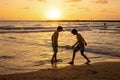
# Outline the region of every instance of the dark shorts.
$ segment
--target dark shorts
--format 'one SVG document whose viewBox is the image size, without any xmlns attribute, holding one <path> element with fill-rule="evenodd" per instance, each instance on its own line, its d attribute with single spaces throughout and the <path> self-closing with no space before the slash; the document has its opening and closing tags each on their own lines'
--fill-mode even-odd
<svg viewBox="0 0 120 80">
<path fill-rule="evenodd" d="M 83 43 L 80 43 L 76 45 L 73 50 L 76 51 L 74 52 L 81 50 L 79 51 L 84 51 L 85 48 Z"/>
<path fill-rule="evenodd" d="M 58 45 L 55 43 L 53 43 L 52 46 L 54 52 L 57 52 L 58 50 Z"/>
</svg>

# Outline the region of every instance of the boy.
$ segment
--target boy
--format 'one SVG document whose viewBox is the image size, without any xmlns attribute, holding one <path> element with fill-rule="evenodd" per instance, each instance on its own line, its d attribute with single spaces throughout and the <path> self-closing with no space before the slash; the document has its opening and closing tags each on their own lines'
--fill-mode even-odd
<svg viewBox="0 0 120 80">
<path fill-rule="evenodd" d="M 58 26 L 57 29 L 53 34 L 51 38 L 52 42 L 52 45 L 54 53 L 52 57 L 51 62 L 52 63 L 57 61 L 57 57 L 58 47 L 58 42 L 59 32 L 63 30 L 64 29 L 60 26 Z"/>
<path fill-rule="evenodd" d="M 87 44 L 83 37 L 82 38 L 81 33 L 80 35 L 76 29 L 74 29 L 70 32 L 74 35 L 76 35 L 77 41 L 72 47 L 73 51 L 73 55 L 71 63 L 70 61 L 69 64 L 74 65 L 74 63 L 75 55 L 78 50 L 80 50 L 81 54 L 87 61 L 85 64 L 89 64 L 90 62 L 90 61 L 84 53 L 84 47 L 85 49 L 84 45 L 88 46 L 87 45 Z"/>
</svg>

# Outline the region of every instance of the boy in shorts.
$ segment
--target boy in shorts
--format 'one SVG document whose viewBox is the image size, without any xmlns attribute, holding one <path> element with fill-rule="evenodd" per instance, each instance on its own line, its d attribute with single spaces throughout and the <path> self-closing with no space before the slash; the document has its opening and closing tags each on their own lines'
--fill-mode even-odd
<svg viewBox="0 0 120 80">
<path fill-rule="evenodd" d="M 57 61 L 57 57 L 58 47 L 58 42 L 59 32 L 63 30 L 64 29 L 60 26 L 58 26 L 57 29 L 53 34 L 51 38 L 52 44 L 52 46 L 54 53 L 52 57 L 51 62 L 52 63 Z"/>
<path fill-rule="evenodd" d="M 73 51 L 72 61 L 70 62 L 69 63 L 69 64 L 74 65 L 74 61 L 76 52 L 80 50 L 81 54 L 87 61 L 85 64 L 89 64 L 90 62 L 90 61 L 86 55 L 84 54 L 84 50 L 85 46 L 84 45 L 88 46 L 87 45 L 87 44 L 85 40 L 84 39 L 81 34 L 80 35 L 76 29 L 74 29 L 70 32 L 74 35 L 76 35 L 77 41 L 72 47 Z"/>
</svg>

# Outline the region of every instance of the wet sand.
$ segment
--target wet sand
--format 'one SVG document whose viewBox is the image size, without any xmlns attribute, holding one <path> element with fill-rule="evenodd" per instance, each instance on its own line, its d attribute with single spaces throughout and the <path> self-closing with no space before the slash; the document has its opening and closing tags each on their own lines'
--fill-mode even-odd
<svg viewBox="0 0 120 80">
<path fill-rule="evenodd" d="M 53 65 L 53 68 L 49 69 L 40 69 L 42 70 L 32 72 L 24 73 L 9 74 L 5 75 L 0 75 L 0 80 L 119 80 L 120 78 L 120 62 L 118 61 L 113 60 L 115 61 L 110 61 L 100 62 L 92 63 L 88 65 L 82 64 L 84 65 L 77 65 L 71 66 L 73 65 L 68 65 L 68 66 L 60 68 L 55 67 L 55 65 Z"/>
</svg>

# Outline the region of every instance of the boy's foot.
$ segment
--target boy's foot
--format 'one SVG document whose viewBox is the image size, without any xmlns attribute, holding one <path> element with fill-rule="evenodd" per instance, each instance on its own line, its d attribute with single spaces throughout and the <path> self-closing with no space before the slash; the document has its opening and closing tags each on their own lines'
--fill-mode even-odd
<svg viewBox="0 0 120 80">
<path fill-rule="evenodd" d="M 67 63 L 73 65 L 75 64 L 72 62 Z"/>
<path fill-rule="evenodd" d="M 56 62 L 53 60 L 51 60 L 52 65 L 54 63 Z"/>
<path fill-rule="evenodd" d="M 62 59 L 56 59 L 58 60 L 54 60 L 57 62 L 62 62 Z"/>
<path fill-rule="evenodd" d="M 88 61 L 84 64 L 89 64 L 91 62 L 89 61 Z"/>
<path fill-rule="evenodd" d="M 58 62 L 60 61 L 56 59 L 55 61 Z"/>
</svg>

